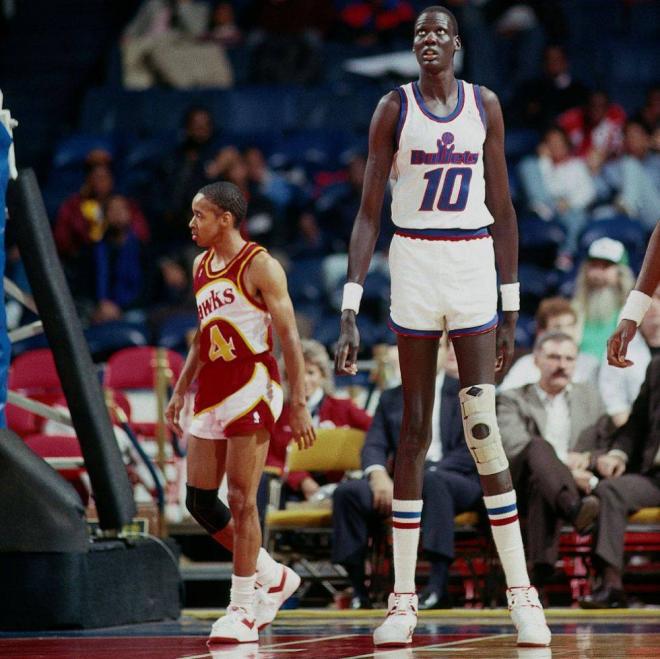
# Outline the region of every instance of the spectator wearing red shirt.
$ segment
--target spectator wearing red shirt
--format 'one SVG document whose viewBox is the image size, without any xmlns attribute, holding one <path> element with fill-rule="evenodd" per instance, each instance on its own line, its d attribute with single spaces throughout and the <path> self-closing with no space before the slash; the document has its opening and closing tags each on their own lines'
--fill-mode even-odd
<svg viewBox="0 0 660 659">
<path fill-rule="evenodd" d="M 115 193 L 114 178 L 108 162 L 94 161 L 87 165 L 87 175 L 80 191 L 69 196 L 60 206 L 54 226 L 55 241 L 60 255 L 65 258 L 77 256 L 83 247 L 101 240 L 105 230 L 105 223 L 103 213 L 103 204 Z M 146 243 L 150 237 L 149 226 L 142 212 L 135 202 L 129 201 L 131 217 L 131 228 L 141 242 Z"/>
<path fill-rule="evenodd" d="M 370 415 L 350 400 L 338 398 L 331 395 L 333 379 L 330 359 L 326 349 L 321 343 L 313 340 L 302 340 L 302 346 L 305 363 L 305 394 L 309 410 L 315 427 L 325 428 L 332 427 L 346 427 L 367 430 L 371 423 Z M 266 463 L 266 472 L 260 485 L 259 509 L 264 513 L 268 488 L 267 483 L 275 474 L 282 473 L 284 466 L 287 446 L 291 440 L 291 429 L 289 425 L 289 405 L 285 403 L 283 411 L 272 435 Z M 285 482 L 286 497 L 309 500 L 323 484 L 337 482 L 343 477 L 343 472 L 313 473 L 302 471 L 289 473 Z"/>
<path fill-rule="evenodd" d="M 618 154 L 622 148 L 623 140 L 623 129 L 626 119 L 626 114 L 622 107 L 611 102 L 604 91 L 595 90 L 589 93 L 585 106 L 570 109 L 560 115 L 557 122 L 567 133 L 573 146 L 576 155 L 585 158 L 593 169 L 609 158 Z"/>
<path fill-rule="evenodd" d="M 91 275 L 89 271 L 89 252 L 103 240 L 108 226 L 105 209 L 107 203 L 116 192 L 108 153 L 103 158 L 98 150 L 89 153 L 86 161 L 87 175 L 80 191 L 69 196 L 60 206 L 54 226 L 54 238 L 71 291 L 76 300 L 87 295 L 87 290 Z M 150 238 L 150 229 L 142 212 L 135 202 L 126 199 L 127 209 L 130 217 L 129 228 L 141 246 L 147 244 Z"/>
</svg>

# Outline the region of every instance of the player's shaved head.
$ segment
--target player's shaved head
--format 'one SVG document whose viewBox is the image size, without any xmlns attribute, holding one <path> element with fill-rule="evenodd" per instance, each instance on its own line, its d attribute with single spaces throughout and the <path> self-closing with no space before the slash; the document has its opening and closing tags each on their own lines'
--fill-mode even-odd
<svg viewBox="0 0 660 659">
<path fill-rule="evenodd" d="M 454 34 L 458 34 L 458 23 L 456 18 L 452 12 L 447 8 L 443 6 L 439 5 L 434 5 L 425 8 L 419 13 L 416 19 L 415 23 L 419 22 L 420 18 L 425 15 L 433 13 L 438 13 L 445 14 L 449 18 Z"/>
</svg>

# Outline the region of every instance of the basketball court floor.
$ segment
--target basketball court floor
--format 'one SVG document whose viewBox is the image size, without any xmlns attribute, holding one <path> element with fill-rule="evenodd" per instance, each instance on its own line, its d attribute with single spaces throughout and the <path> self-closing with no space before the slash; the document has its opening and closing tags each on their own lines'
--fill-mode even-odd
<svg viewBox="0 0 660 659">
<path fill-rule="evenodd" d="M 179 621 L 144 624 L 96 630 L 31 633 L 0 633 L 0 654 L 1 658 L 96 659 L 258 659 L 310 658 L 353 659 L 364 658 L 397 659 L 424 658 L 433 656 L 472 659 L 544 659 L 551 658 L 580 659 L 620 659 L 624 658 L 653 659 L 660 657 L 660 609 L 590 612 L 572 609 L 552 609 L 547 612 L 554 639 L 551 648 L 515 648 L 515 637 L 506 612 L 499 610 L 459 610 L 422 612 L 412 649 L 375 650 L 371 641 L 371 630 L 383 618 L 380 611 L 352 611 L 298 610 L 282 612 L 274 624 L 262 632 L 259 644 L 207 647 L 206 639 L 212 622 L 222 611 L 205 610 L 186 610 Z"/>
</svg>

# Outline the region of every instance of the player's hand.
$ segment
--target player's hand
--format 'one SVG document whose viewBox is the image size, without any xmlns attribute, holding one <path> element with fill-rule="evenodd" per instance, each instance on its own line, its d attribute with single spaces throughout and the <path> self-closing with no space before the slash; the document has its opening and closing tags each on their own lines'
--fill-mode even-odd
<svg viewBox="0 0 660 659">
<path fill-rule="evenodd" d="M 606 455 L 608 454 L 599 456 L 596 463 L 598 472 L 605 478 L 616 478 L 620 476 L 626 471 L 626 462 L 616 455 Z"/>
<path fill-rule="evenodd" d="M 619 323 L 615 331 L 609 339 L 607 343 L 607 359 L 609 364 L 616 367 L 623 368 L 631 366 L 633 362 L 626 358 L 628 346 L 630 342 L 635 336 L 637 329 L 637 325 L 634 321 L 627 319 L 622 319 Z"/>
<path fill-rule="evenodd" d="M 357 357 L 359 346 L 359 332 L 357 328 L 355 311 L 350 310 L 346 310 L 342 312 L 340 327 L 340 336 L 338 341 L 335 359 L 335 372 L 339 375 L 355 375 L 357 372 Z"/>
<path fill-rule="evenodd" d="M 292 433 L 292 437 L 297 444 L 300 450 L 310 448 L 314 443 L 316 439 L 315 430 L 313 426 L 311 416 L 307 408 L 303 403 L 299 405 L 292 405 L 290 411 L 290 425 Z"/>
<path fill-rule="evenodd" d="M 380 513 L 387 516 L 391 513 L 393 494 L 393 482 L 389 475 L 385 470 L 377 470 L 370 473 L 368 481 L 373 495 L 373 504 L 375 509 Z"/>
<path fill-rule="evenodd" d="M 498 325 L 496 333 L 496 360 L 495 369 L 496 373 L 506 373 L 513 360 L 513 356 L 515 343 L 515 329 L 518 316 L 518 312 L 511 311 L 503 312 L 503 321 Z"/>
<path fill-rule="evenodd" d="M 184 395 L 174 392 L 165 410 L 165 419 L 170 430 L 174 432 L 179 436 L 183 436 L 183 430 L 180 425 L 180 415 L 184 405 Z"/>
</svg>

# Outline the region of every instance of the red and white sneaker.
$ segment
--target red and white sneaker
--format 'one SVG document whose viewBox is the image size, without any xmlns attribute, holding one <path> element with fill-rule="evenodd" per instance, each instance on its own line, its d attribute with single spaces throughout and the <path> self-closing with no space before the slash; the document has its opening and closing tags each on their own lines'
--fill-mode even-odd
<svg viewBox="0 0 660 659">
<path fill-rule="evenodd" d="M 300 576 L 292 569 L 284 565 L 280 565 L 282 572 L 280 580 L 278 583 L 269 587 L 265 586 L 258 586 L 255 593 L 255 617 L 258 630 L 262 629 L 273 621 L 282 605 L 298 588 L 301 582 Z"/>
<path fill-rule="evenodd" d="M 374 631 L 373 638 L 374 646 L 404 646 L 412 643 L 412 636 L 417 623 L 418 596 L 413 593 L 390 593 L 388 600 L 388 613 L 384 622 Z"/>
<path fill-rule="evenodd" d="M 550 645 L 551 639 L 551 633 L 546 622 L 543 608 L 540 602 L 536 589 L 532 586 L 508 588 L 506 593 L 509 611 L 514 625 L 518 633 L 517 646 L 538 647 L 545 647 Z"/>
<path fill-rule="evenodd" d="M 207 641 L 208 644 L 219 643 L 253 643 L 258 641 L 258 630 L 254 613 L 250 610 L 239 606 L 231 605 L 227 608 L 226 614 L 220 618 L 213 624 L 211 632 Z"/>
</svg>

